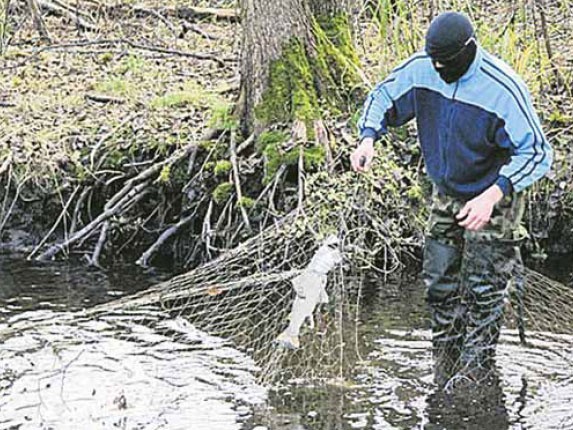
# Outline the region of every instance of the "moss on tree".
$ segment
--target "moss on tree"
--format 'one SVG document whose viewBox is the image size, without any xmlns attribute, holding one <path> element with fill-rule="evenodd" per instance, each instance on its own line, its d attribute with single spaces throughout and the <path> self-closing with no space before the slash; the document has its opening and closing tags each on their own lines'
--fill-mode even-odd
<svg viewBox="0 0 573 430">
<path fill-rule="evenodd" d="M 312 122 L 322 117 L 324 109 L 337 113 L 353 110 L 348 105 L 358 101 L 355 95 L 356 88 L 360 87 L 362 82 L 358 73 L 359 59 L 353 44 L 349 20 L 346 14 L 314 18 L 312 23 L 314 38 L 313 42 L 308 44 L 294 37 L 285 46 L 281 57 L 270 64 L 268 88 L 264 93 L 261 102 L 255 108 L 255 118 L 263 127 L 277 122 L 288 123 L 297 120 L 304 121 L 311 135 L 313 131 Z"/>
<path fill-rule="evenodd" d="M 262 101 L 255 109 L 256 119 L 264 125 L 279 122 L 291 122 L 296 119 L 306 122 L 319 118 L 319 109 L 318 97 L 313 80 L 314 73 L 305 46 L 300 40 L 294 38 L 284 48 L 282 56 L 271 63 L 269 74 L 269 81 L 268 88 L 263 95 Z"/>
</svg>

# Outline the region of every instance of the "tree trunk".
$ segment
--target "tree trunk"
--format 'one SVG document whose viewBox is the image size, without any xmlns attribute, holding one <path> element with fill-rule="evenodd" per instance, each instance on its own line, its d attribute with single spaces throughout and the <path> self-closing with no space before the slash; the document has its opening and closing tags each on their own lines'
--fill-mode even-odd
<svg viewBox="0 0 573 430">
<path fill-rule="evenodd" d="M 309 123 L 321 117 L 320 106 L 332 111 L 347 111 L 353 90 L 361 82 L 357 58 L 353 44 L 350 20 L 354 0 L 241 0 L 241 20 L 243 24 L 241 67 L 241 95 L 237 106 L 244 132 L 260 131 L 270 124 L 293 122 L 297 120 L 305 122 L 308 130 L 312 130 Z"/>
</svg>

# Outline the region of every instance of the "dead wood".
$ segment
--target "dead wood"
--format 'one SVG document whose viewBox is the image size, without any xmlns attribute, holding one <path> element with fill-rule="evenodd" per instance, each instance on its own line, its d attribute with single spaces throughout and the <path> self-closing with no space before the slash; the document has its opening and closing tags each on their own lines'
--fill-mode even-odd
<svg viewBox="0 0 573 430">
<path fill-rule="evenodd" d="M 125 99 L 118 97 L 111 96 L 103 94 L 89 93 L 88 92 L 85 96 L 86 99 L 96 102 L 101 103 L 122 104 L 125 103 Z"/>
<path fill-rule="evenodd" d="M 173 13 L 180 18 L 188 20 L 193 20 L 205 18 L 214 18 L 218 20 L 225 20 L 231 22 L 235 22 L 239 21 L 239 14 L 236 10 L 227 8 L 218 8 L 198 7 L 188 6 L 174 9 L 171 9 L 171 13 Z"/>
<path fill-rule="evenodd" d="M 83 17 L 75 10 L 68 7 L 63 6 L 62 2 L 54 2 L 46 0 L 27 0 L 30 1 L 37 1 L 40 7 L 57 15 L 65 17 L 71 19 L 78 26 L 83 29 L 93 31 L 97 30 L 97 27 L 93 21 L 87 21 L 92 18 Z"/>
</svg>

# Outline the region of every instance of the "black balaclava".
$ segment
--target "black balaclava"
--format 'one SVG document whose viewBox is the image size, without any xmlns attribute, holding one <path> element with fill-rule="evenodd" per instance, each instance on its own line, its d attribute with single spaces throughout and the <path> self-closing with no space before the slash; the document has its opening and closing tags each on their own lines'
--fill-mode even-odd
<svg viewBox="0 0 573 430">
<path fill-rule="evenodd" d="M 477 44 L 475 40 L 473 25 L 465 15 L 455 12 L 447 12 L 439 15 L 431 22 L 426 35 L 426 45 L 425 50 L 432 59 L 434 66 L 442 79 L 448 83 L 453 83 L 463 76 L 467 71 L 475 58 L 477 50 Z M 437 66 L 438 61 L 443 67 Z"/>
</svg>

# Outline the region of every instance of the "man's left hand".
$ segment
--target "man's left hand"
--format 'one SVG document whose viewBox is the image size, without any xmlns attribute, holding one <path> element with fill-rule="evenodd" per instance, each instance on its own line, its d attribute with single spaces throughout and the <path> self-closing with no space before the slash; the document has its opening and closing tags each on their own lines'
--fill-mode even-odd
<svg viewBox="0 0 573 430">
<path fill-rule="evenodd" d="M 490 220 L 494 207 L 503 197 L 503 193 L 501 189 L 498 185 L 494 184 L 472 200 L 468 201 L 456 216 L 459 221 L 458 224 L 468 230 L 473 231 L 477 231 L 484 227 Z"/>
</svg>

